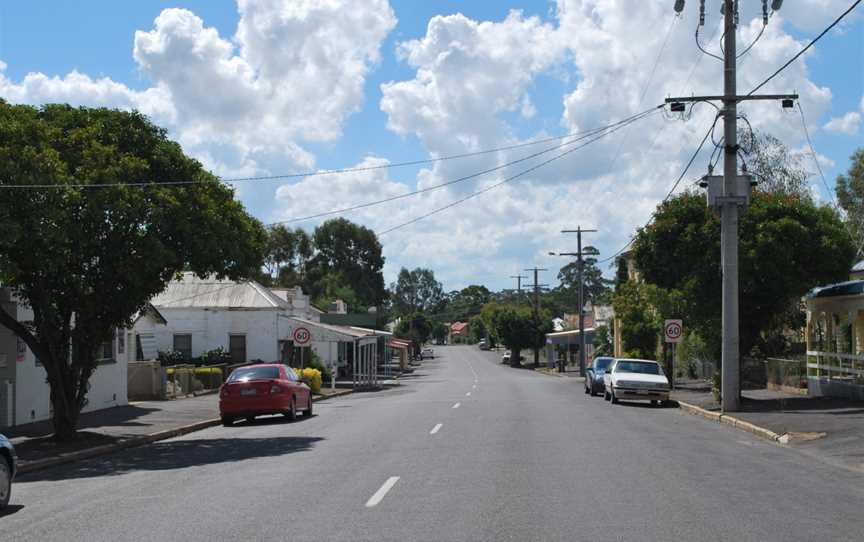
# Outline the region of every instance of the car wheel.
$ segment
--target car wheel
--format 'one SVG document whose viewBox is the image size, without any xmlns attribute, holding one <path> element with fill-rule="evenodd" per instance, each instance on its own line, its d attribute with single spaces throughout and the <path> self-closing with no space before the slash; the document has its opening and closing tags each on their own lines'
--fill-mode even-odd
<svg viewBox="0 0 864 542">
<path fill-rule="evenodd" d="M 592 382 L 590 386 L 590 391 L 589 389 L 590 396 L 594 397 L 595 396 L 597 395 L 597 391 L 595 390 L 595 386 L 593 382 Z"/>
<path fill-rule="evenodd" d="M 660 404 L 660 402 L 656 400 L 651 400 L 650 402 L 651 406 L 656 407 L 658 407 Z"/>
<path fill-rule="evenodd" d="M 221 422 L 223 426 L 228 427 L 232 425 L 234 421 L 233 417 L 227 416 L 222 416 L 221 418 Z"/>
<path fill-rule="evenodd" d="M 290 420 L 295 420 L 297 416 L 296 405 L 296 397 L 291 400 L 288 412 L 285 413 L 285 416 Z"/>
<path fill-rule="evenodd" d="M 608 401 L 610 398 L 608 391 L 604 390 L 603 396 L 604 400 Z"/>
<path fill-rule="evenodd" d="M 611 404 L 617 404 L 619 401 L 617 397 L 616 397 L 614 393 L 614 389 L 610 391 L 610 398 Z"/>
<path fill-rule="evenodd" d="M 584 388 L 584 393 L 586 394 L 590 394 L 589 386 L 586 381 L 586 384 Z"/>
<path fill-rule="evenodd" d="M 308 402 L 308 407 L 304 415 L 305 417 L 310 418 L 313 416 L 313 406 L 314 402 L 313 399 L 312 394 L 310 391 Z"/>
<path fill-rule="evenodd" d="M 11 469 L 8 463 L 4 457 L 0 456 L 0 509 L 4 509 L 8 505 L 11 495 Z"/>
</svg>

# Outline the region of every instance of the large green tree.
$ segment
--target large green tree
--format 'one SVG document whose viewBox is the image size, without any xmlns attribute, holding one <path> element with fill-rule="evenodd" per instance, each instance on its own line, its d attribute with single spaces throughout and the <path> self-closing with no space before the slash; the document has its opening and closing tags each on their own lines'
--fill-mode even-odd
<svg viewBox="0 0 864 542">
<path fill-rule="evenodd" d="M 551 321 L 546 314 L 542 315 L 540 320 L 536 319 L 531 308 L 513 304 L 488 303 L 481 312 L 484 323 L 489 329 L 494 330 L 494 334 L 511 352 L 510 366 L 517 367 L 521 366 L 521 351 L 525 349 L 541 348 L 545 342 L 545 334 L 551 330 Z"/>
<path fill-rule="evenodd" d="M 847 276 L 855 251 L 848 234 L 837 214 L 830 207 L 816 205 L 809 197 L 795 194 L 756 192 L 739 223 L 739 303 L 741 351 L 746 354 L 766 338 L 766 334 L 778 329 L 788 317 L 789 307 L 812 287 L 841 280 Z M 704 195 L 686 192 L 659 205 L 651 223 L 639 231 L 633 245 L 636 265 L 645 280 L 664 289 L 682 293 L 681 310 L 686 325 L 695 327 L 703 338 L 719 350 L 719 338 L 721 307 L 720 229 L 719 220 L 706 206 Z"/>
<path fill-rule="evenodd" d="M 611 298 L 613 281 L 604 277 L 602 271 L 598 266 L 596 257 L 590 256 L 583 258 L 583 291 L 585 303 L 590 302 L 594 304 L 605 304 L 610 302 Z M 578 298 L 579 278 L 579 266 L 578 261 L 572 261 L 561 268 L 558 274 L 558 279 L 561 283 L 558 289 L 564 296 L 572 299 L 573 312 L 578 314 L 578 310 L 575 306 Z M 591 248 L 586 246 L 586 251 Z"/>
<path fill-rule="evenodd" d="M 192 270 L 200 276 L 213 274 L 235 278 L 253 275 L 262 263 L 265 234 L 262 225 L 247 214 L 230 189 L 168 139 L 165 132 L 139 113 L 55 105 L 37 108 L 0 102 L 0 231 L 0 281 L 33 311 L 33 321 L 21 322 L 0 308 L 0 322 L 23 340 L 44 366 L 50 390 L 55 437 L 61 441 L 74 438 L 80 412 L 87 403 L 88 382 L 97 365 L 97 349 L 112 337 L 115 329 L 129 325 L 131 317 L 182 270 Z M 169 184 L 182 179 L 196 184 Z"/>
<path fill-rule="evenodd" d="M 856 254 L 858 258 L 864 257 L 864 148 L 860 148 L 853 153 L 849 170 L 846 175 L 838 176 L 836 184 L 836 194 L 839 205 L 846 212 L 846 222 L 856 248 Z"/>
<path fill-rule="evenodd" d="M 263 272 L 258 278 L 262 283 L 275 286 L 290 287 L 303 283 L 306 264 L 313 254 L 313 246 L 311 237 L 306 231 L 300 228 L 292 229 L 278 223 L 267 230 L 267 241 Z"/>
<path fill-rule="evenodd" d="M 416 268 L 410 271 L 403 267 L 398 274 L 397 281 L 391 285 L 391 295 L 392 307 L 396 314 L 401 315 L 420 312 L 425 313 L 430 313 L 441 305 L 443 298 L 443 289 L 441 283 L 436 280 L 434 273 L 431 269 L 423 268 Z"/>
<path fill-rule="evenodd" d="M 323 286 L 323 280 L 329 273 L 338 272 L 355 292 L 358 300 L 364 308 L 381 306 L 386 294 L 382 271 L 384 263 L 381 244 L 372 230 L 342 218 L 327 220 L 316 228 L 312 237 L 315 253 L 306 265 L 305 288 L 316 299 L 321 293 Z"/>
</svg>

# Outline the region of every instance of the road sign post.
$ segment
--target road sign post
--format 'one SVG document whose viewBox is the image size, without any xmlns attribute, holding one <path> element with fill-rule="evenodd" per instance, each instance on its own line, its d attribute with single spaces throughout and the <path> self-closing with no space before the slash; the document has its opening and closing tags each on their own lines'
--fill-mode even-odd
<svg viewBox="0 0 864 542">
<path fill-rule="evenodd" d="M 677 344 L 683 339 L 683 321 L 679 319 L 669 319 L 664 321 L 664 336 L 665 342 L 670 344 L 672 352 L 668 378 L 670 383 L 670 387 L 674 389 L 675 375 L 674 376 L 675 366 L 675 357 L 677 353 Z"/>
</svg>

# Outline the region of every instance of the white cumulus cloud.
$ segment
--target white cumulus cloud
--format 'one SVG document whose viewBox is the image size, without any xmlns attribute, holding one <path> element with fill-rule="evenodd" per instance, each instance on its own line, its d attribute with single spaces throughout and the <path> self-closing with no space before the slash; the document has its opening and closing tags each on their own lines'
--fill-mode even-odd
<svg viewBox="0 0 864 542">
<path fill-rule="evenodd" d="M 851 111 L 840 117 L 831 118 L 823 127 L 826 131 L 850 135 L 855 135 L 858 133 L 861 120 L 861 115 L 859 112 Z"/>
</svg>

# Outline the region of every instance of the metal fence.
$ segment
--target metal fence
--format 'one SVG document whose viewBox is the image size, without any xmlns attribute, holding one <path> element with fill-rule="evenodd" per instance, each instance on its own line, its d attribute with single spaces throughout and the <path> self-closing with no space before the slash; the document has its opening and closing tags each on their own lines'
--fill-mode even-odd
<svg viewBox="0 0 864 542">
<path fill-rule="evenodd" d="M 767 377 L 767 383 L 771 386 L 783 386 L 801 389 L 807 389 L 807 363 L 806 358 L 794 359 L 768 358 L 765 362 Z"/>
</svg>

